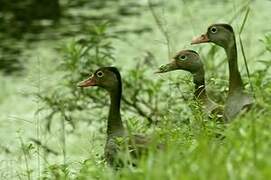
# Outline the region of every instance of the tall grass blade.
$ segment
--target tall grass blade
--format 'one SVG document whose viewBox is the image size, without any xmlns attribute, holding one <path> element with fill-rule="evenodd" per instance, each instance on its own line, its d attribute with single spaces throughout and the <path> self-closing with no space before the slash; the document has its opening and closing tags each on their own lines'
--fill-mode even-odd
<svg viewBox="0 0 271 180">
<path fill-rule="evenodd" d="M 253 94 L 253 95 L 255 99 L 255 95 L 252 83 L 251 84 L 250 74 L 247 63 L 247 60 L 244 48 L 243 42 L 241 36 L 242 33 L 245 25 L 247 21 L 250 10 L 249 6 L 246 11 L 245 16 L 242 22 L 241 29 L 240 27 L 239 34 L 238 34 L 241 50 L 244 61 L 249 82 L 251 91 Z M 252 132 L 253 149 L 253 156 L 254 164 L 256 167 L 257 163 L 257 148 L 256 139 L 256 135 L 255 118 L 252 118 L 252 122 L 251 120 L 252 126 Z"/>
<path fill-rule="evenodd" d="M 246 11 L 245 16 L 242 23 L 241 27 L 239 31 L 240 36 L 243 30 L 248 17 L 250 10 L 249 6 Z"/>
<path fill-rule="evenodd" d="M 171 54 L 170 39 L 169 35 L 166 29 L 163 25 L 163 24 L 160 19 L 158 15 L 157 15 L 155 11 L 152 3 L 151 0 L 148 0 L 148 6 L 151 13 L 154 19 L 156 24 L 157 24 L 158 28 L 164 37 L 166 41 L 168 55 L 168 59 L 172 58 L 171 57 Z"/>
<path fill-rule="evenodd" d="M 255 95 L 252 83 L 251 84 L 250 74 L 247 62 L 247 60 L 244 48 L 243 42 L 241 36 L 242 33 L 245 25 L 247 21 L 248 16 L 250 11 L 250 8 L 248 7 L 246 12 L 245 15 L 245 16 L 242 22 L 241 28 L 240 28 L 238 36 L 240 44 L 242 54 L 245 65 L 246 70 L 250 86 L 251 91 L 253 94 L 254 97 Z"/>
</svg>

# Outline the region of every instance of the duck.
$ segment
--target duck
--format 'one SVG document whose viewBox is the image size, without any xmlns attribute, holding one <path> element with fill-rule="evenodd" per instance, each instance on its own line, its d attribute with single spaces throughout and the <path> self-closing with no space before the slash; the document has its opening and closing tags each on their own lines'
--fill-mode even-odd
<svg viewBox="0 0 271 180">
<path fill-rule="evenodd" d="M 209 43 L 210 42 L 215 44 L 223 48 L 224 48 L 227 58 L 228 62 L 229 74 L 229 89 L 226 100 L 224 108 L 224 117 L 226 121 L 231 121 L 237 117 L 241 112 L 244 112 L 251 108 L 254 102 L 253 96 L 245 91 L 244 85 L 239 71 L 237 59 L 237 48 L 234 30 L 230 24 L 220 24 L 213 24 L 208 27 L 206 33 L 201 35 L 198 37 L 193 38 L 191 44 Z"/>
<path fill-rule="evenodd" d="M 194 94 L 195 99 L 199 101 L 205 113 L 210 117 L 214 117 L 215 114 L 216 118 L 220 119 L 223 114 L 223 107 L 212 100 L 208 95 L 206 91 L 205 78 L 205 72 L 204 67 L 199 55 L 196 51 L 192 50 L 181 50 L 173 57 L 170 63 L 160 66 L 157 72 L 155 73 L 164 73 L 176 70 L 183 70 L 189 72 L 193 75 L 193 81 L 195 86 L 194 89 L 195 89 Z"/>
<path fill-rule="evenodd" d="M 95 71 L 95 73 L 85 80 L 77 84 L 77 86 L 83 88 L 96 86 L 103 89 L 107 91 L 110 97 L 110 104 L 107 122 L 107 128 L 106 132 L 107 136 L 104 151 L 104 156 L 107 163 L 111 166 L 118 167 L 123 165 L 123 161 L 122 161 L 120 152 L 128 147 L 128 151 L 132 154 L 133 157 L 137 157 L 147 150 L 147 146 L 151 144 L 151 139 L 148 137 L 139 134 L 131 135 L 125 130 L 122 120 L 120 110 L 121 106 L 122 92 L 122 82 L 121 75 L 119 71 L 116 67 L 101 67 Z"/>
</svg>

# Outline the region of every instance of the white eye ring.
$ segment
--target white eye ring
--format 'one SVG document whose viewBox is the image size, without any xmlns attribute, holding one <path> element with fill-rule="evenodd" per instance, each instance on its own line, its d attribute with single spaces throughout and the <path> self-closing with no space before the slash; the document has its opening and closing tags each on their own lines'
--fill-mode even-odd
<svg viewBox="0 0 271 180">
<path fill-rule="evenodd" d="M 103 77 L 104 73 L 102 71 L 98 71 L 96 74 L 99 78 Z"/>
<path fill-rule="evenodd" d="M 210 30 L 212 33 L 216 33 L 217 32 L 217 28 L 214 26 L 213 27 L 212 26 Z"/>
<path fill-rule="evenodd" d="M 182 55 L 177 58 L 180 60 L 186 60 L 187 58 L 187 56 L 186 55 Z"/>
</svg>

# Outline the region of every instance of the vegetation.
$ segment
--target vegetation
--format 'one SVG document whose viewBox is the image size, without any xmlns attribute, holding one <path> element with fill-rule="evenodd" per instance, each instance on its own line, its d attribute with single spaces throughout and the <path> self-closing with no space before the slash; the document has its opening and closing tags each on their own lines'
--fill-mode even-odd
<svg viewBox="0 0 271 180">
<path fill-rule="evenodd" d="M 0 126 L 1 130 L 0 157 L 0 179 L 215 179 L 269 179 L 271 175 L 271 132 L 271 76 L 270 72 L 271 32 L 266 22 L 270 16 L 270 1 L 205 1 L 155 1 L 85 0 L 73 1 L 67 0 L 57 1 L 43 11 L 39 9 L 42 3 L 32 0 L 14 5 L 8 1 L 2 0 L 4 5 L 0 7 L 0 20 L 2 24 L 0 36 L 0 81 L 2 85 L 0 96 Z M 194 99 L 194 85 L 190 74 L 176 72 L 160 75 L 154 73 L 160 65 L 165 64 L 181 49 L 193 49 L 198 52 L 204 64 L 207 89 L 210 97 L 220 104 L 224 104 L 228 89 L 228 75 L 225 54 L 221 48 L 209 45 L 189 46 L 192 37 L 206 31 L 206 26 L 219 22 L 231 23 L 237 34 L 238 55 L 242 77 L 248 91 L 253 91 L 256 103 L 250 111 L 239 116 L 232 122 L 225 125 L 211 120 L 205 116 Z M 105 91 L 95 88 L 78 89 L 77 83 L 85 79 L 100 66 L 117 66 L 123 78 L 122 118 L 126 127 L 131 133 L 147 134 L 166 146 L 162 152 L 150 147 L 148 154 L 140 158 L 136 167 L 128 164 L 117 171 L 108 166 L 103 159 L 106 123 L 109 100 Z M 18 12 L 25 12 L 23 17 Z"/>
</svg>

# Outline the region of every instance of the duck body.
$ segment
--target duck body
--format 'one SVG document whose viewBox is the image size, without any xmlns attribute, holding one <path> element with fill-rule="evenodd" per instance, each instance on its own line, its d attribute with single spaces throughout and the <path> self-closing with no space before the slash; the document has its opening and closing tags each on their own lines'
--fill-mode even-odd
<svg viewBox="0 0 271 180">
<path fill-rule="evenodd" d="M 122 167 L 124 163 L 128 163 L 137 164 L 133 161 L 131 162 L 124 162 L 125 157 L 124 159 L 122 156 L 125 152 L 129 152 L 133 158 L 137 158 L 141 156 L 143 154 L 147 152 L 148 148 L 148 147 L 151 143 L 150 139 L 142 135 L 137 134 L 131 135 L 127 134 L 129 133 L 124 133 L 123 135 L 113 136 L 107 138 L 104 150 L 104 154 L 106 162 L 112 166 L 118 167 Z"/>
<path fill-rule="evenodd" d="M 238 90 L 230 93 L 229 94 L 226 100 L 224 110 L 224 116 L 226 120 L 231 120 L 235 118 L 240 112 L 245 111 L 246 111 L 252 106 L 253 102 L 254 101 L 252 96 L 242 90 Z"/>
<path fill-rule="evenodd" d="M 112 166 L 119 166 L 123 163 L 121 159 L 121 152 L 126 149 L 131 152 L 134 158 L 136 154 L 140 154 L 143 149 L 147 149 L 148 142 L 150 143 L 149 139 L 143 136 L 137 135 L 130 135 L 126 132 L 122 122 L 120 110 L 121 102 L 122 91 L 122 87 L 121 76 L 117 68 L 113 67 L 104 67 L 97 70 L 92 76 L 78 84 L 79 87 L 97 86 L 107 90 L 110 96 L 110 106 L 108 115 L 107 126 L 107 136 L 105 145 L 104 154 L 106 162 Z"/>
<path fill-rule="evenodd" d="M 213 116 L 214 115 L 218 117 L 219 118 L 219 120 L 223 113 L 223 106 L 220 105 L 215 102 L 209 97 L 207 91 L 206 93 L 205 81 L 204 77 L 205 77 L 204 69 L 202 64 L 200 68 L 195 72 L 191 72 L 193 76 L 193 80 L 195 85 L 195 90 L 194 95 L 195 99 L 199 101 L 203 109 L 209 117 Z M 199 61 L 201 61 L 200 58 Z"/>
<path fill-rule="evenodd" d="M 246 109 L 252 105 L 254 100 L 252 96 L 244 91 L 244 87 L 240 73 L 238 67 L 237 56 L 237 52 L 235 36 L 233 29 L 230 25 L 226 24 L 214 24 L 208 27 L 207 33 L 203 34 L 199 37 L 193 39 L 191 44 L 195 44 L 212 42 L 221 47 L 225 50 L 227 56 L 229 69 L 229 90 L 225 104 L 224 109 L 224 118 L 228 121 L 233 120 L 242 110 Z"/>
<path fill-rule="evenodd" d="M 209 116 L 216 115 L 217 117 L 221 117 L 221 116 L 223 113 L 223 106 L 220 105 L 215 102 L 209 98 L 207 100 L 207 98 L 203 100 L 202 101 L 202 105 L 204 109 L 204 110 L 208 115 Z"/>
<path fill-rule="evenodd" d="M 193 81 L 195 85 L 194 97 L 200 104 L 205 113 L 209 116 L 216 114 L 216 115 L 220 116 L 221 113 L 222 115 L 223 108 L 222 106 L 214 102 L 208 95 L 206 91 L 205 84 L 205 73 L 203 65 L 197 52 L 196 52 L 192 50 L 182 50 L 175 55 L 170 63 L 167 64 L 160 67 L 157 73 L 163 73 L 175 70 L 182 70 L 187 71 L 191 73 L 193 77 Z"/>
</svg>

